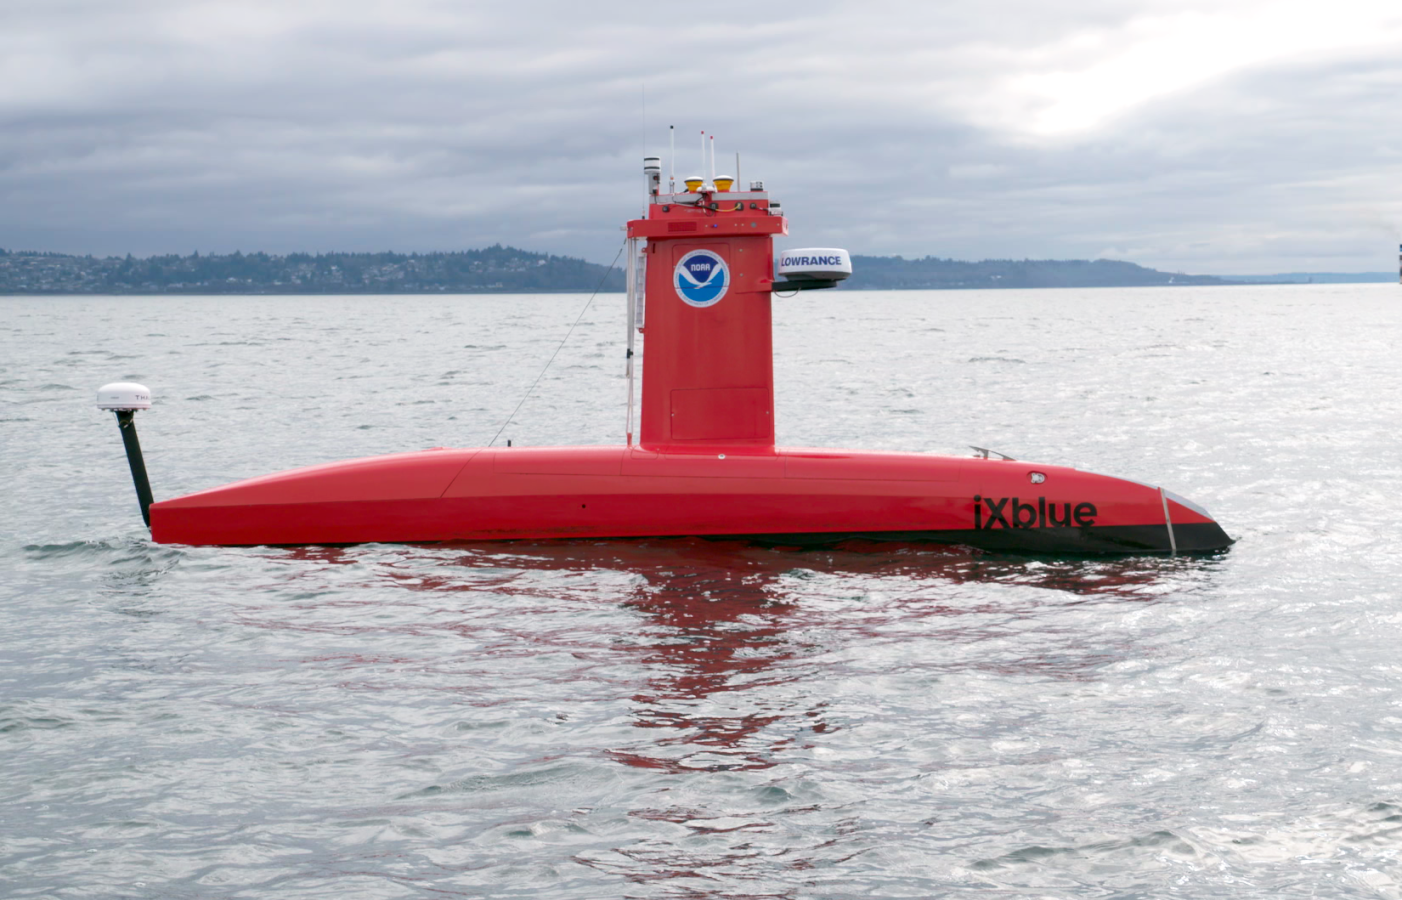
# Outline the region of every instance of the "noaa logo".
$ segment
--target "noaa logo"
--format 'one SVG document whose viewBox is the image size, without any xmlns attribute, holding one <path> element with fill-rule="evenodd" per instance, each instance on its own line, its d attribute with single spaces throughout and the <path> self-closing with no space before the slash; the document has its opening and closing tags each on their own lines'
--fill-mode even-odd
<svg viewBox="0 0 1402 900">
<path fill-rule="evenodd" d="M 725 261 L 716 253 L 706 250 L 695 250 L 684 255 L 674 268 L 674 284 L 679 297 L 690 306 L 702 308 L 712 306 L 725 296 L 729 283 L 729 269 Z"/>
</svg>

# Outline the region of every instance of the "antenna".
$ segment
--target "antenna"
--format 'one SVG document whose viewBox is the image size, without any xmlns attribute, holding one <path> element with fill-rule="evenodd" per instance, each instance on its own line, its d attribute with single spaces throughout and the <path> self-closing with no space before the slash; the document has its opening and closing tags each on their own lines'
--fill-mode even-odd
<svg viewBox="0 0 1402 900">
<path fill-rule="evenodd" d="M 704 179 L 705 175 L 707 161 L 706 140 L 704 129 L 701 133 L 701 164 L 700 169 L 696 177 Z"/>
<path fill-rule="evenodd" d="M 669 194 L 675 194 L 675 125 L 669 125 L 669 154 L 668 158 L 669 170 Z"/>
<path fill-rule="evenodd" d="M 735 167 L 735 183 L 738 185 L 744 185 L 740 178 L 741 173 L 740 170 L 740 153 L 736 151 L 735 158 L 736 156 Z M 743 190 L 743 186 L 736 189 L 739 190 Z"/>
<path fill-rule="evenodd" d="M 710 178 L 712 183 L 714 183 L 716 173 L 715 166 L 715 154 L 714 135 L 710 135 Z"/>
<path fill-rule="evenodd" d="M 637 247 L 638 239 L 630 237 L 625 240 L 625 251 L 628 256 L 625 266 L 627 305 L 626 374 L 628 386 L 628 395 L 627 416 L 625 428 L 626 446 L 631 447 L 633 442 L 632 424 L 634 400 L 634 367 L 635 323 L 638 298 L 638 256 Z"/>
<path fill-rule="evenodd" d="M 514 418 L 539 383 L 569 339 L 603 286 L 608 276 L 616 265 L 627 247 L 627 238 L 625 241 L 577 317 L 536 378 L 508 417 L 487 445 L 490 449 Z"/>
<path fill-rule="evenodd" d="M 105 385 L 96 392 L 98 409 L 112 411 L 116 414 L 143 519 L 149 529 L 150 523 L 150 506 L 154 502 L 135 425 L 135 412 L 152 408 L 150 390 L 143 385 L 131 382 L 120 382 Z"/>
</svg>

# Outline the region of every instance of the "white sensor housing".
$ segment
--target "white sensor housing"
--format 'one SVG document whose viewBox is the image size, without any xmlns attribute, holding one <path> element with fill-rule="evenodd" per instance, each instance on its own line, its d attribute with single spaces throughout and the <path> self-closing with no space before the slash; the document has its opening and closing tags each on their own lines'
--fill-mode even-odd
<svg viewBox="0 0 1402 900">
<path fill-rule="evenodd" d="M 779 256 L 777 269 L 780 277 L 790 281 L 818 280 L 827 281 L 839 281 L 848 278 L 852 273 L 851 257 L 846 250 L 835 248 L 805 248 L 783 251 Z"/>
<path fill-rule="evenodd" d="M 138 383 L 121 382 L 104 385 L 97 391 L 97 407 L 102 410 L 117 411 L 125 411 L 146 410 L 151 408 L 151 395 L 148 388 Z"/>
</svg>

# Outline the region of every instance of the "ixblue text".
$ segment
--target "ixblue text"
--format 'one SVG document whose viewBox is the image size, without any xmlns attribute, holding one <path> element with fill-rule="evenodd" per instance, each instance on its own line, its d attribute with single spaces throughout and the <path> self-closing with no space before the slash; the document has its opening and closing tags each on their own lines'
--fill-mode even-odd
<svg viewBox="0 0 1402 900">
<path fill-rule="evenodd" d="M 1045 497 L 1038 497 L 1034 506 L 1031 501 L 1023 502 L 1017 497 L 998 499 L 976 495 L 974 499 L 975 507 L 975 527 L 979 530 L 990 530 L 996 527 L 1009 528 L 1045 528 L 1052 527 L 1093 526 L 1098 513 L 1096 506 L 1090 502 L 1070 503 L 1048 503 Z M 1061 509 L 1058 516 L 1058 505 Z"/>
</svg>

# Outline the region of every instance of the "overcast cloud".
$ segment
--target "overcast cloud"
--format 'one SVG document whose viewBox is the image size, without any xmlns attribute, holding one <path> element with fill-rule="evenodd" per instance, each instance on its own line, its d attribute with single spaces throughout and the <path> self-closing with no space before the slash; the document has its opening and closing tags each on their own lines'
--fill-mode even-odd
<svg viewBox="0 0 1402 900">
<path fill-rule="evenodd" d="M 743 179 L 763 178 L 790 214 L 793 245 L 843 245 L 857 253 L 983 257 L 1121 258 L 1164 269 L 1215 273 L 1390 270 L 1402 224 L 1402 4 L 1374 2 L 1146 2 L 998 0 L 978 3 L 645 3 L 256 0 L 0 0 L 0 247 L 103 254 L 186 252 L 467 249 L 497 242 L 609 262 L 622 238 L 618 226 L 640 209 L 643 150 L 665 154 L 667 124 L 678 126 L 678 176 L 698 168 L 700 129 L 716 133 L 722 161 L 742 151 Z"/>
</svg>

